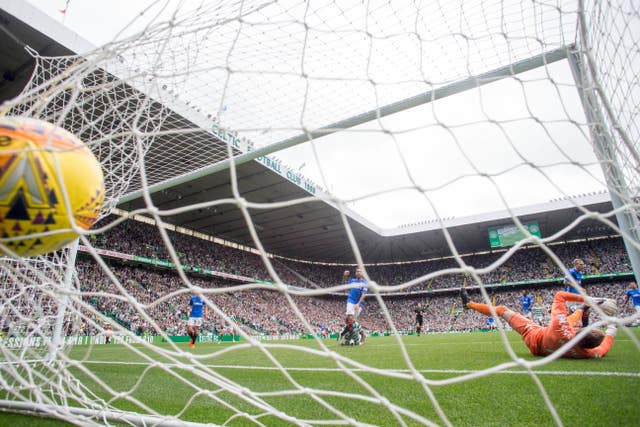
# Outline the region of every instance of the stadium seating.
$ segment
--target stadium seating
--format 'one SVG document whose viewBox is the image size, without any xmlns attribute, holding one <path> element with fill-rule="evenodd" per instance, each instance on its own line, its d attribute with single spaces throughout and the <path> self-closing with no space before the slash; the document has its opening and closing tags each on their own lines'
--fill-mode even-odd
<svg viewBox="0 0 640 427">
<path fill-rule="evenodd" d="M 161 332 L 144 319 L 143 312 L 154 320 L 156 327 L 170 334 L 185 334 L 188 294 L 180 277 L 172 270 L 114 260 L 109 266 L 127 293 L 138 305 L 106 296 L 85 298 L 101 312 L 133 330 L 156 334 Z M 204 328 L 216 332 L 229 329 L 228 321 L 221 316 L 223 312 L 249 333 L 275 334 L 308 333 L 307 329 L 277 290 L 235 290 L 239 282 L 190 274 L 191 285 L 213 290 L 208 296 L 220 311 L 209 315 Z M 397 330 L 413 330 L 413 308 L 418 301 L 429 303 L 426 322 L 430 331 L 470 330 L 484 326 L 484 319 L 478 315 L 458 316 L 459 304 L 456 292 L 428 292 L 456 288 L 464 284 L 475 285 L 463 274 L 441 276 L 408 289 L 402 294 L 385 297 L 385 304 Z M 171 233 L 171 240 L 182 263 L 267 281 L 272 280 L 258 255 L 178 233 Z M 116 226 L 94 240 L 97 247 L 134 255 L 162 260 L 170 259 L 169 253 L 152 225 L 130 220 Z M 630 270 L 621 239 L 611 239 L 554 245 L 552 250 L 568 265 L 575 256 L 582 257 L 587 263 L 587 274 L 625 272 Z M 508 284 L 520 281 L 532 281 L 563 277 L 562 270 L 551 262 L 542 250 L 533 248 L 518 251 L 502 266 L 480 277 L 485 284 Z M 274 268 L 285 284 L 306 288 L 325 288 L 339 284 L 345 266 L 329 266 L 274 259 Z M 324 323 L 332 333 L 340 329 L 344 308 L 344 296 L 335 294 L 318 297 L 293 296 L 293 300 L 315 332 Z M 367 275 L 381 285 L 396 285 L 441 269 L 457 267 L 456 261 L 452 258 L 397 265 L 367 266 Z M 123 295 L 122 291 L 89 257 L 81 257 L 77 263 L 79 281 L 84 292 Z M 371 331 L 388 331 L 392 328 L 385 319 L 383 310 L 371 296 L 361 318 L 364 327 Z M 521 289 L 513 286 L 491 287 L 496 303 L 518 308 Z M 611 296 L 623 298 L 627 283 L 605 283 L 589 286 L 589 292 L 595 296 Z M 503 254 L 496 252 L 462 257 L 465 264 L 477 269 L 486 267 Z M 557 282 L 537 285 L 531 291 L 545 304 L 549 304 L 553 293 L 560 288 Z"/>
</svg>

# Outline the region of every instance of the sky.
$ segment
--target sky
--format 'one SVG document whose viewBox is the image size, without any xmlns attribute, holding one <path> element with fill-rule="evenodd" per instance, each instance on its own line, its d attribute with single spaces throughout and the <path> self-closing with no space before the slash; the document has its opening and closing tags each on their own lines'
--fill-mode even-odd
<svg viewBox="0 0 640 427">
<path fill-rule="evenodd" d="M 172 1 L 173 7 L 162 8 L 162 5 L 158 5 L 156 0 L 137 0 L 133 1 L 119 0 L 111 0 L 107 2 L 94 0 L 26 0 L 31 4 L 47 14 L 58 22 L 62 23 L 75 32 L 95 45 L 100 46 L 113 40 L 124 29 L 123 35 L 134 33 L 142 29 L 148 20 L 140 17 L 143 12 L 150 18 L 160 15 L 168 18 L 178 1 Z M 134 26 L 129 26 L 133 21 L 137 21 Z M 99 21 L 95 17 L 99 15 Z"/>
<path fill-rule="evenodd" d="M 566 60 L 554 64 L 417 107 L 273 154 L 277 158 L 346 202 L 348 207 L 383 229 L 433 220 L 437 216 L 458 218 L 547 202 L 558 197 L 604 191 L 602 174 L 588 141 L 581 104 Z M 61 0 L 43 1 L 30 0 L 31 3 L 97 46 L 109 42 L 144 9 L 146 14 L 120 36 L 129 35 L 144 27 L 151 17 L 168 17 L 180 2 L 126 1 Z M 243 106 L 239 95 L 234 99 L 234 88 L 230 82 L 224 109 L 230 127 L 240 127 L 255 115 L 232 115 Z M 374 62 L 377 56 L 364 54 L 363 63 Z M 260 138 L 260 132 L 246 132 L 251 137 Z M 94 19 L 97 10 L 100 15 L 100 26 Z M 253 95 L 251 100 L 257 104 L 261 97 Z M 357 111 L 357 102 L 354 98 L 352 107 Z M 393 40 L 394 35 L 388 35 L 386 40 Z M 265 99 L 273 95 L 265 91 Z M 476 25 L 467 21 L 467 28 Z"/>
<path fill-rule="evenodd" d="M 479 91 L 471 91 L 388 117 L 381 122 L 385 129 L 394 132 L 393 137 L 382 131 L 344 132 L 319 139 L 314 143 L 320 165 L 333 164 L 327 172 L 331 192 L 344 199 L 363 197 L 375 191 L 390 190 L 415 183 L 426 191 L 408 190 L 389 195 L 374 196 L 360 202 L 364 209 L 375 212 L 376 223 L 393 227 L 401 217 L 408 223 L 431 220 L 437 212 L 440 217 L 460 217 L 506 209 L 502 196 L 512 208 L 547 202 L 564 194 L 574 195 L 603 190 L 601 170 L 581 128 L 567 122 L 567 118 L 580 122 L 584 121 L 576 89 L 569 86 L 561 90 L 566 112 L 555 114 L 563 109 L 557 96 L 549 97 L 555 90 L 548 80 L 536 80 L 541 71 L 533 71 L 520 76 L 524 83 L 510 79 L 486 86 Z M 315 159 L 310 143 L 278 154 L 286 162 L 295 162 L 297 158 Z M 545 69 L 558 83 L 571 77 L 563 61 Z M 312 176 L 319 176 L 318 162 L 306 160 L 303 173 Z M 541 125 L 528 118 L 527 106 L 539 118 L 563 121 Z M 487 116 L 501 124 L 487 124 L 482 116 Z M 340 184 L 355 180 L 361 183 L 356 186 L 344 186 Z M 521 95 L 524 89 L 528 106 Z M 482 177 L 478 174 L 487 174 L 494 178 Z M 572 161 L 578 162 L 581 166 L 571 165 Z"/>
</svg>

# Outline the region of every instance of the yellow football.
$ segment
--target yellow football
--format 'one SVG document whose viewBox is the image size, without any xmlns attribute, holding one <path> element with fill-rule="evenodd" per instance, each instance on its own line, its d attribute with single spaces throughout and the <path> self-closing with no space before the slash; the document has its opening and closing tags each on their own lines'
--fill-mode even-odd
<svg viewBox="0 0 640 427">
<path fill-rule="evenodd" d="M 105 196 L 104 178 L 100 164 L 91 151 L 78 138 L 61 128 L 40 120 L 18 117 L 0 117 L 0 243 L 19 256 L 28 257 L 56 251 L 76 239 L 78 235 L 72 228 L 72 223 L 87 231 L 98 218 Z"/>
</svg>

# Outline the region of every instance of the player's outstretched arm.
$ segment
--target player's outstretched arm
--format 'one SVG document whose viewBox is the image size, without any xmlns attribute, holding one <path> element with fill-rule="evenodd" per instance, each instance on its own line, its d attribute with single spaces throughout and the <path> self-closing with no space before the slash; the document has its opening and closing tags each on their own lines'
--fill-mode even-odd
<svg viewBox="0 0 640 427">
<path fill-rule="evenodd" d="M 604 339 L 601 344 L 597 347 L 588 350 L 589 358 L 600 358 L 605 356 L 613 345 L 615 334 L 616 336 L 617 329 L 616 325 L 609 325 L 606 330 Z"/>
<path fill-rule="evenodd" d="M 347 281 L 350 275 L 350 271 L 349 270 L 345 270 L 343 274 L 342 284 L 346 284 Z"/>
</svg>

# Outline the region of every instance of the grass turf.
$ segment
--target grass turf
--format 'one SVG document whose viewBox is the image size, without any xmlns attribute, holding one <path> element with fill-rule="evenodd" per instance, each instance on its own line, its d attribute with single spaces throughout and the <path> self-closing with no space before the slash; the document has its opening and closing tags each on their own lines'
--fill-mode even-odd
<svg viewBox="0 0 640 427">
<path fill-rule="evenodd" d="M 177 345 L 177 351 L 165 343 L 155 348 L 169 352 L 160 357 L 155 351 L 138 346 L 143 356 L 121 345 L 74 347 L 67 353 L 70 358 L 82 361 L 81 367 L 69 366 L 68 370 L 88 389 L 118 409 L 146 413 L 141 404 L 161 413 L 194 422 L 243 426 L 255 425 L 282 426 L 294 424 L 287 416 L 305 420 L 310 424 L 336 423 L 344 418 L 362 423 L 383 426 L 402 425 L 423 425 L 426 419 L 443 426 L 439 411 L 455 426 L 533 426 L 556 425 L 551 411 L 546 404 L 543 389 L 564 426 L 636 426 L 640 413 L 637 397 L 640 392 L 640 349 L 630 337 L 620 330 L 614 346 L 605 358 L 597 360 L 559 360 L 533 368 L 533 375 L 519 365 L 477 378 L 469 377 L 479 371 L 513 361 L 509 356 L 499 333 L 439 334 L 401 337 L 410 365 L 406 361 L 396 337 L 371 337 L 362 347 L 339 347 L 335 341 L 327 340 L 322 342 L 344 360 L 323 351 L 315 340 L 271 342 L 267 344 L 268 353 L 249 345 L 201 343 L 191 350 L 186 344 Z M 5 413 L 0 415 L 0 425 L 65 425 L 60 421 Z M 507 339 L 519 361 L 540 362 L 541 358 L 531 356 L 517 334 L 508 331 Z M 150 366 L 143 354 L 168 363 L 168 367 Z M 637 337 L 640 329 L 629 330 Z M 3 398 L 12 399 L 6 390 Z"/>
</svg>

